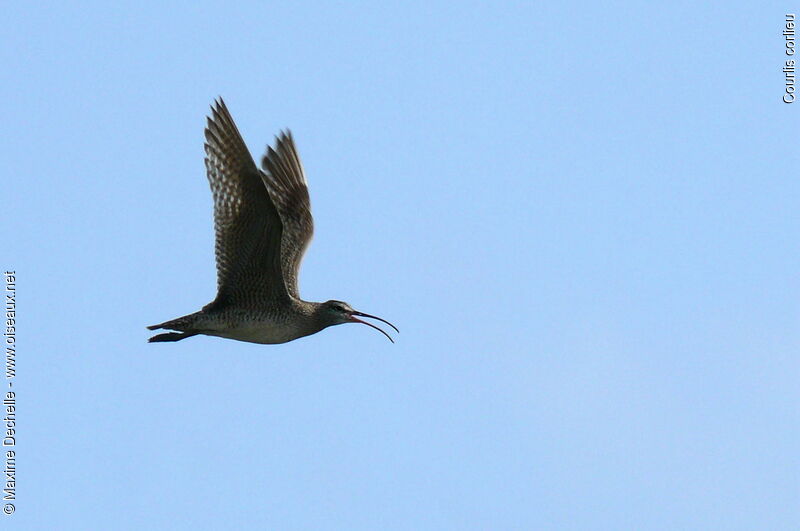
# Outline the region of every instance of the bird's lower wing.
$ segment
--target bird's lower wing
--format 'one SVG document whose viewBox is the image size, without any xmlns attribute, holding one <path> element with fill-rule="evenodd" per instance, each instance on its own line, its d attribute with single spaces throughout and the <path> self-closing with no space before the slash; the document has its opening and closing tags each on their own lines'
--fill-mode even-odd
<svg viewBox="0 0 800 531">
<path fill-rule="evenodd" d="M 299 298 L 298 277 L 299 267 L 306 249 L 313 236 L 313 221 L 307 184 L 303 168 L 290 131 L 280 133 L 276 142 L 275 148 L 269 147 L 262 160 L 262 177 L 280 217 L 283 230 L 281 245 L 281 261 L 284 281 L 288 292 L 292 297 Z"/>
</svg>

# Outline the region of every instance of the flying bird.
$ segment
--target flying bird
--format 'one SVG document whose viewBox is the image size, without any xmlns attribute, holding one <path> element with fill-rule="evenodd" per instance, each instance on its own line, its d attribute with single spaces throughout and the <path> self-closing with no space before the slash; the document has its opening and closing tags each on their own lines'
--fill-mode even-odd
<svg viewBox="0 0 800 531">
<path fill-rule="evenodd" d="M 302 258 L 313 234 L 313 221 L 305 174 L 290 131 L 280 132 L 273 147 L 268 147 L 259 170 L 250 154 L 222 98 L 212 106 L 205 130 L 205 164 L 214 202 L 215 251 L 217 274 L 217 297 L 198 312 L 147 327 L 151 330 L 164 329 L 171 331 L 152 336 L 148 342 L 172 342 L 201 334 L 263 344 L 283 343 L 318 332 L 330 326 L 347 323 L 362 323 L 378 330 L 393 342 L 391 336 L 380 328 L 358 317 L 376 319 L 399 331 L 396 327 L 384 319 L 354 310 L 349 304 L 336 300 L 320 303 L 301 300 L 298 288 L 298 272 Z"/>
</svg>

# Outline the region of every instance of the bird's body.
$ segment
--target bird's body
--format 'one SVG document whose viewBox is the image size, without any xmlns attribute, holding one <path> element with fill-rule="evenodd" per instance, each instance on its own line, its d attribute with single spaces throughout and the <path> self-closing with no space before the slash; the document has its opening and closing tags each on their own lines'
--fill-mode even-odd
<svg viewBox="0 0 800 531">
<path fill-rule="evenodd" d="M 331 300 L 321 304 L 300 299 L 297 280 L 300 263 L 313 234 L 313 221 L 306 179 L 291 133 L 280 133 L 274 149 L 269 146 L 262 160 L 262 169 L 257 168 L 222 99 L 212 109 L 205 132 L 206 166 L 213 197 L 216 240 L 215 247 L 218 277 L 218 297 L 200 311 L 147 328 L 174 330 L 150 338 L 151 342 L 175 341 L 200 334 L 264 344 L 283 343 L 315 333 L 329 326 L 350 322 L 359 322 L 375 328 L 391 338 L 381 329 L 354 316 L 363 316 L 377 319 L 395 327 L 383 319 L 356 311 L 344 302 Z"/>
<path fill-rule="evenodd" d="M 287 342 L 322 330 L 316 323 L 313 308 L 314 304 L 303 301 L 294 301 L 290 306 L 269 308 L 265 307 L 256 312 L 236 307 L 217 309 L 207 307 L 200 311 L 156 326 L 162 328 L 184 330 L 195 330 L 202 334 L 262 344 L 275 344 Z"/>
</svg>

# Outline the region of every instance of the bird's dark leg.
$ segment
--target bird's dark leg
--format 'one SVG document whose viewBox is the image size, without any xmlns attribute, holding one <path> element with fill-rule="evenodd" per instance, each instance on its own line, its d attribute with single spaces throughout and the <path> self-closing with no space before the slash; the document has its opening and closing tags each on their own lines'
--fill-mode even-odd
<svg viewBox="0 0 800 531">
<path fill-rule="evenodd" d="M 164 333 L 153 336 L 149 338 L 148 342 L 172 342 L 179 341 L 186 338 L 191 337 L 198 334 L 198 332 L 171 332 L 169 333 Z"/>
</svg>

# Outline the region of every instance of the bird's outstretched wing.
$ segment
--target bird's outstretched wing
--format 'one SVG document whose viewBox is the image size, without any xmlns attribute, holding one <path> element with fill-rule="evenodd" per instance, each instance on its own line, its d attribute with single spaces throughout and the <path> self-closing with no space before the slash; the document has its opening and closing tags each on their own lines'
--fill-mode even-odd
<svg viewBox="0 0 800 531">
<path fill-rule="evenodd" d="M 208 119 L 205 134 L 206 169 L 213 197 L 216 240 L 215 245 L 218 279 L 218 292 L 216 300 L 210 304 L 215 306 L 233 304 L 240 307 L 261 307 L 268 301 L 288 298 L 281 266 L 281 246 L 282 224 L 277 210 L 264 183 L 262 174 L 256 166 L 224 102 L 220 98 L 212 108 L 212 114 Z"/>
<path fill-rule="evenodd" d="M 299 267 L 306 249 L 313 236 L 313 221 L 308 190 L 303 168 L 290 131 L 286 130 L 278 136 L 275 148 L 269 146 L 262 160 L 264 182 L 281 219 L 283 230 L 281 246 L 281 261 L 284 281 L 289 295 L 299 299 L 298 278 Z"/>
</svg>

